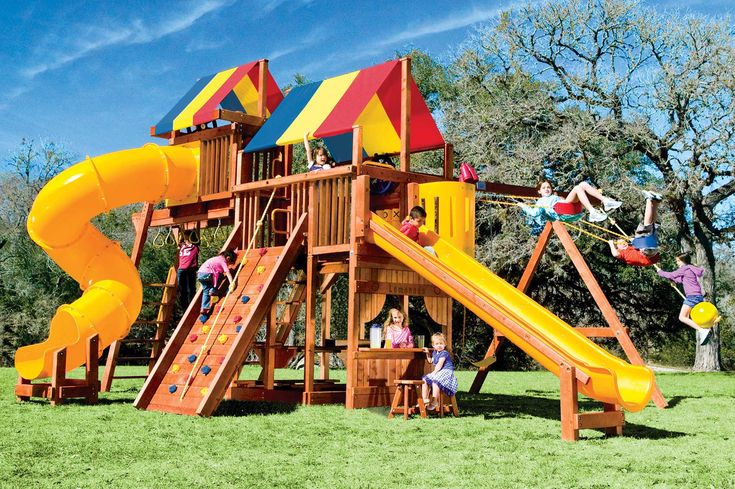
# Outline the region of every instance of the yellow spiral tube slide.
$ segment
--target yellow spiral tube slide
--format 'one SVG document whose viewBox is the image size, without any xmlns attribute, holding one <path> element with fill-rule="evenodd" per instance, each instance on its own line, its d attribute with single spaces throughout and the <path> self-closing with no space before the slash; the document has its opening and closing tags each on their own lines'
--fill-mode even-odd
<svg viewBox="0 0 735 489">
<path fill-rule="evenodd" d="M 49 336 L 46 341 L 18 349 L 15 356 L 15 366 L 21 376 L 29 380 L 51 376 L 53 352 L 66 346 L 67 350 L 66 368 L 68 372 L 86 362 L 86 339 L 95 334 L 99 335 L 99 354 L 114 341 L 125 337 L 140 311 L 142 303 L 142 284 L 136 268 L 118 243 L 111 241 L 91 224 L 91 219 L 114 208 L 139 202 L 186 198 L 196 193 L 198 175 L 199 147 L 160 147 L 154 144 L 148 144 L 140 148 L 111 153 L 82 161 L 60 173 L 43 188 L 35 200 L 28 218 L 27 227 L 30 236 L 60 267 L 80 284 L 84 294 L 73 303 L 60 306 L 51 321 Z"/>
</svg>

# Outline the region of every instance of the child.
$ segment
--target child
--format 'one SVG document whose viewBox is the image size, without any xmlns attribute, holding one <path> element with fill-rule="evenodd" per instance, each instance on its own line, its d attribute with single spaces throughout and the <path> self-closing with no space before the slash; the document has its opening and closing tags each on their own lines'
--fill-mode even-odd
<svg viewBox="0 0 735 489">
<path fill-rule="evenodd" d="M 218 286 L 220 275 L 225 274 L 230 284 L 231 290 L 235 285 L 234 280 L 229 270 L 229 266 L 234 264 L 236 260 L 236 256 L 233 251 L 227 250 L 205 261 L 198 271 L 197 278 L 202 286 L 202 301 L 200 314 L 206 316 L 210 315 L 211 309 L 211 304 L 210 299 L 214 294 Z"/>
<path fill-rule="evenodd" d="M 386 342 L 391 341 L 391 348 L 414 348 L 413 338 L 406 318 L 404 314 L 399 308 L 391 308 L 384 323 L 384 335 Z"/>
<path fill-rule="evenodd" d="M 701 285 L 698 278 L 703 275 L 704 269 L 691 265 L 691 260 L 689 254 L 681 254 L 676 257 L 676 264 L 680 267 L 670 273 L 662 270 L 656 265 L 657 274 L 662 277 L 683 285 L 684 291 L 686 297 L 681 308 L 678 319 L 683 323 L 691 327 L 697 331 L 698 340 L 700 345 L 704 345 L 708 340 L 712 330 L 707 328 L 702 328 L 690 319 L 689 315 L 693 307 L 700 302 L 704 301 Z M 721 318 L 715 319 L 715 323 L 719 322 Z"/>
<path fill-rule="evenodd" d="M 589 211 L 589 220 L 592 222 L 603 222 L 607 217 L 606 211 L 617 209 L 622 203 L 622 202 L 603 196 L 601 192 L 587 182 L 582 182 L 574 187 L 564 199 L 555 194 L 551 183 L 547 180 L 542 180 L 537 185 L 537 191 L 541 197 L 537 200 L 534 208 L 524 205 L 521 206 L 525 213 L 535 220 L 541 219 L 548 220 L 564 220 L 564 217 L 559 215 L 555 209 L 555 205 L 560 202 L 567 203 L 575 203 L 579 202 Z M 604 211 L 594 208 L 590 202 L 589 195 L 599 200 L 603 203 Z M 576 214 L 574 220 L 578 219 Z"/>
<path fill-rule="evenodd" d="M 654 265 L 660 261 L 660 256 L 658 248 L 658 241 L 656 228 L 657 212 L 661 199 L 661 195 L 650 191 L 643 191 L 646 201 L 646 205 L 643 222 L 639 224 L 635 231 L 635 236 L 630 246 L 626 240 L 609 241 L 611 252 L 614 257 L 629 265 L 642 267 Z"/>
<path fill-rule="evenodd" d="M 308 171 L 327 170 L 331 168 L 331 167 L 328 163 L 329 158 L 326 149 L 322 147 L 318 147 L 312 152 L 308 137 L 309 133 L 307 131 L 304 135 L 304 144 L 308 162 Z"/>
<path fill-rule="evenodd" d="M 402 222 L 400 230 L 402 233 L 417 243 L 419 242 L 419 228 L 425 224 L 427 214 L 423 207 L 419 206 L 415 206 L 411 210 L 408 217 Z M 424 246 L 424 249 L 436 256 L 435 250 L 430 246 Z"/>
<path fill-rule="evenodd" d="M 458 382 L 454 374 L 454 366 L 450 355 L 446 348 L 446 337 L 441 333 L 434 333 L 431 338 L 434 351 L 433 355 L 429 356 L 430 350 L 424 347 L 424 351 L 427 356 L 427 362 L 434 364 L 436 368 L 430 373 L 423 376 L 422 395 L 428 410 L 432 411 L 438 408 L 441 392 L 451 397 L 455 395 L 458 388 Z M 432 399 L 429 398 L 429 388 L 431 388 Z"/>
<path fill-rule="evenodd" d="M 179 303 L 183 311 L 187 309 L 196 292 L 196 286 L 199 248 L 191 242 L 191 232 L 183 234 L 183 239 L 179 245 L 177 276 L 179 299 Z"/>
</svg>

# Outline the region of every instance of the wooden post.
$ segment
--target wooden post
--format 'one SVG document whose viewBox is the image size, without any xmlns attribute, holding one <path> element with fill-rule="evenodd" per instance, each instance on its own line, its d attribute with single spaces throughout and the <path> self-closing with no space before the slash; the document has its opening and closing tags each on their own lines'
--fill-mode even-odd
<svg viewBox="0 0 735 489">
<path fill-rule="evenodd" d="M 263 118 L 267 117 L 267 85 L 268 63 L 268 59 L 261 59 L 259 62 L 259 84 L 257 108 L 258 117 Z"/>
<path fill-rule="evenodd" d="M 406 172 L 410 171 L 410 124 L 411 102 L 411 60 L 408 56 L 400 59 L 401 65 L 401 94 L 400 117 L 400 171 Z"/>
<path fill-rule="evenodd" d="M 100 385 L 99 378 L 99 334 L 94 334 L 87 339 L 86 346 L 86 355 L 85 376 L 86 382 L 89 388 L 90 389 L 86 398 L 88 404 L 97 404 Z"/>
<path fill-rule="evenodd" d="M 54 352 L 52 368 L 51 391 L 50 401 L 52 406 L 56 406 L 64 401 L 61 397 L 61 386 L 65 383 L 66 350 L 66 346 Z"/>
<path fill-rule="evenodd" d="M 274 301 L 270 308 L 270 312 L 266 321 L 266 335 L 263 350 L 263 370 L 262 377 L 264 388 L 271 391 L 274 387 L 275 355 L 275 343 L 277 324 L 277 305 Z"/>
<path fill-rule="evenodd" d="M 554 230 L 579 273 L 583 281 L 587 287 L 609 326 L 613 329 L 618 340 L 631 363 L 637 365 L 645 365 L 645 364 L 616 313 L 607 299 L 593 274 L 573 240 L 564 226 L 561 222 L 556 221 L 552 223 Z M 655 385 L 652 397 L 655 404 L 660 408 L 664 408 L 668 405 L 657 385 Z"/>
<path fill-rule="evenodd" d="M 356 124 L 353 128 L 352 156 L 352 163 L 356 168 L 356 176 L 361 174 L 363 158 L 362 127 Z"/>
<path fill-rule="evenodd" d="M 562 439 L 566 441 L 576 441 L 579 437 L 579 430 L 577 429 L 578 397 L 577 385 L 575 375 L 575 367 L 562 362 L 560 365 L 560 400 L 561 422 L 561 429 Z"/>
<path fill-rule="evenodd" d="M 321 345 L 325 347 L 325 340 L 331 337 L 331 315 L 332 293 L 331 285 L 322 296 L 321 309 Z M 320 373 L 319 378 L 322 380 L 329 380 L 329 364 L 331 353 L 329 352 L 322 352 L 320 355 Z"/>
<path fill-rule="evenodd" d="M 148 231 L 151 221 L 153 213 L 153 203 L 149 202 L 145 202 L 142 209 L 142 220 L 133 219 L 133 224 L 136 230 L 136 234 L 131 253 L 131 260 L 136 268 L 139 266 Z"/>
<path fill-rule="evenodd" d="M 551 235 L 552 228 L 551 223 L 547 222 L 537 242 L 537 244 L 518 284 L 516 288 L 526 293 L 532 279 L 539 265 Z"/>
<path fill-rule="evenodd" d="M 444 150 L 444 170 L 443 175 L 446 180 L 453 180 L 454 160 L 454 154 L 453 145 L 450 143 L 445 143 Z"/>
<path fill-rule="evenodd" d="M 109 392 L 111 388 L 111 384 L 113 380 L 118 356 L 121 344 L 120 340 L 112 342 L 108 350 L 106 363 L 101 384 L 101 392 Z"/>
</svg>

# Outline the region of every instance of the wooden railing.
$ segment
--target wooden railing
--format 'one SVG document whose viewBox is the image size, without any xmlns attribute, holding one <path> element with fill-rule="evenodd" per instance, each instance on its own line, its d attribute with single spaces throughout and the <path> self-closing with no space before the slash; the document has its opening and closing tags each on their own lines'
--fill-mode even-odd
<svg viewBox="0 0 735 489">
<path fill-rule="evenodd" d="M 349 244 L 349 239 L 351 199 L 351 175 L 335 175 L 335 176 L 312 182 L 309 188 L 309 204 L 310 228 L 309 243 L 312 248 L 324 248 L 320 251 L 328 252 L 333 251 L 344 251 Z"/>
<path fill-rule="evenodd" d="M 233 142 L 233 134 L 225 134 L 206 139 L 201 140 L 200 173 L 200 196 L 215 194 L 230 191 L 230 177 L 232 170 L 232 158 L 230 152 L 231 146 Z"/>
</svg>

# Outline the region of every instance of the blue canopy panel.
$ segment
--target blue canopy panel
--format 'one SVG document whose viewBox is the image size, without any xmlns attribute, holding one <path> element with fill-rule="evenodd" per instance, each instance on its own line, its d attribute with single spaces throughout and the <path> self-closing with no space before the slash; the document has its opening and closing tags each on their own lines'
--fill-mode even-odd
<svg viewBox="0 0 735 489">
<path fill-rule="evenodd" d="M 352 152 L 353 134 L 350 132 L 343 134 L 322 138 L 333 160 L 338 163 L 352 160 Z M 363 156 L 365 159 L 368 155 L 363 148 Z"/>
<path fill-rule="evenodd" d="M 154 134 L 161 134 L 171 130 L 174 120 L 189 104 L 194 97 L 217 75 L 212 73 L 212 75 L 206 76 L 196 81 L 194 85 L 176 104 L 158 123 L 155 127 Z"/>
<path fill-rule="evenodd" d="M 252 152 L 261 151 L 273 148 L 277 146 L 276 142 L 301 112 L 305 106 L 311 99 L 313 95 L 320 86 L 322 81 L 305 85 L 294 87 L 279 105 L 268 120 L 255 135 L 244 149 L 245 152 Z"/>
</svg>

